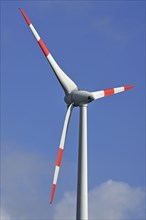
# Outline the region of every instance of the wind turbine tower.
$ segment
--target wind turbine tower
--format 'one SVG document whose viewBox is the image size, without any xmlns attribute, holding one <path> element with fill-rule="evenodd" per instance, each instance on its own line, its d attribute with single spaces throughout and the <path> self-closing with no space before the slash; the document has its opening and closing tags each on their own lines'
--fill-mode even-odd
<svg viewBox="0 0 146 220">
<path fill-rule="evenodd" d="M 67 110 L 65 118 L 61 137 L 56 162 L 53 182 L 51 194 L 50 199 L 50 203 L 52 204 L 56 187 L 58 177 L 60 169 L 64 147 L 67 131 L 71 114 L 74 107 L 80 107 L 80 116 L 79 137 L 78 161 L 78 171 L 77 194 L 77 203 L 76 220 L 88 220 L 88 185 L 87 162 L 87 108 L 88 104 L 95 100 L 111 95 L 119 93 L 130 89 L 134 87 L 133 85 L 127 86 L 123 86 L 121 87 L 108 89 L 99 91 L 91 92 L 83 90 L 79 90 L 78 86 L 70 79 L 58 65 L 44 43 L 24 11 L 20 7 L 20 10 L 24 18 L 32 32 L 37 41 L 45 56 L 52 68 L 58 80 L 64 91 L 65 95 L 64 100 L 67 105 Z"/>
</svg>

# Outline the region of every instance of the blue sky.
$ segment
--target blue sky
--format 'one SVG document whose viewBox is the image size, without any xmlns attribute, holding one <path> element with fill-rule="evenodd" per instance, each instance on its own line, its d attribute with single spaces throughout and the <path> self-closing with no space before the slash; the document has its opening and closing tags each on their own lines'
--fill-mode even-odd
<svg viewBox="0 0 146 220">
<path fill-rule="evenodd" d="M 53 206 L 49 206 L 49 201 L 55 164 L 66 107 L 64 100 L 64 93 L 20 12 L 17 8 L 22 7 L 30 19 L 53 56 L 65 72 L 73 79 L 80 89 L 94 91 L 127 85 L 135 85 L 135 88 L 129 91 L 105 98 L 92 103 L 88 106 L 88 167 L 90 207 L 89 213 L 93 212 L 92 218 L 135 218 L 144 218 L 145 155 L 145 1 L 28 1 L 1 1 L 1 129 L 1 168 L 2 184 L 1 193 L 3 217 L 8 219 L 15 218 L 33 218 L 46 219 L 68 218 L 68 216 L 75 216 L 75 207 L 77 172 L 78 135 L 79 125 L 79 109 L 75 108 L 72 115 L 68 132 L 62 164 Z M 121 195 L 121 190 L 126 197 L 122 197 L 127 209 L 119 209 L 122 205 L 113 199 L 111 203 L 111 190 L 115 192 L 116 196 Z M 110 215 L 112 208 L 115 208 L 115 204 L 119 205 L 116 213 Z M 105 193 L 107 196 L 106 203 L 102 203 Z M 107 216 L 104 215 L 104 206 L 107 211 Z M 101 213 L 95 213 L 100 208 Z M 135 203 L 131 201 L 140 201 Z M 128 194 L 129 198 L 127 203 Z"/>
</svg>

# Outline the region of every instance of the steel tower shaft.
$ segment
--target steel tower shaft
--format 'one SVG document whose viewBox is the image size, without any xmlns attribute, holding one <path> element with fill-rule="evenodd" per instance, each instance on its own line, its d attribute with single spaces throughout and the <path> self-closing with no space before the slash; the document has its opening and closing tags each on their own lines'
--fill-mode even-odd
<svg viewBox="0 0 146 220">
<path fill-rule="evenodd" d="M 76 220 L 88 220 L 88 179 L 87 160 L 87 105 L 84 105 L 80 106 L 80 116 L 79 135 L 79 140 L 78 159 L 78 169 L 77 196 L 77 205 Z"/>
</svg>

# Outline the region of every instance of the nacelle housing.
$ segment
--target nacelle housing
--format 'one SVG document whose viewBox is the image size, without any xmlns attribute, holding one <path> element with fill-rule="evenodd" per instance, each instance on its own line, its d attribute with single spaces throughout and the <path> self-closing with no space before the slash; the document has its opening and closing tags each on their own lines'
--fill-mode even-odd
<svg viewBox="0 0 146 220">
<path fill-rule="evenodd" d="M 82 90 L 77 90 L 73 91 L 73 92 L 66 95 L 64 99 L 64 100 L 69 106 L 72 103 L 74 103 L 74 106 L 79 106 L 87 104 L 93 101 L 94 100 L 93 96 L 90 92 Z"/>
</svg>

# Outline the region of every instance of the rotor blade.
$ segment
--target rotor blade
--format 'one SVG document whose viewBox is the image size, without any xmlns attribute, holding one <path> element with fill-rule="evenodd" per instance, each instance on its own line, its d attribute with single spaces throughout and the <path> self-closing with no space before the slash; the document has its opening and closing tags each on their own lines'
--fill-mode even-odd
<svg viewBox="0 0 146 220">
<path fill-rule="evenodd" d="M 63 127 L 60 143 L 59 147 L 58 152 L 56 163 L 54 175 L 52 189 L 50 199 L 50 203 L 51 205 L 54 197 L 54 195 L 55 191 L 58 177 L 61 163 L 62 157 L 63 152 L 64 148 L 65 141 L 68 127 L 70 118 L 72 112 L 73 106 L 73 104 L 71 104 L 68 108 L 66 114 Z"/>
<path fill-rule="evenodd" d="M 23 10 L 20 7 L 20 10 L 23 16 L 31 30 L 39 45 L 43 52 L 50 64 L 55 74 L 59 81 L 65 92 L 65 93 L 69 93 L 73 91 L 78 89 L 76 84 L 68 77 L 58 65 L 52 56 L 44 43 L 37 32 L 29 19 Z"/>
<path fill-rule="evenodd" d="M 98 99 L 103 97 L 108 96 L 122 92 L 133 88 L 135 86 L 131 85 L 130 86 L 126 86 L 114 88 L 103 90 L 95 92 L 91 92 L 91 93 L 93 97 L 93 99 Z"/>
</svg>

